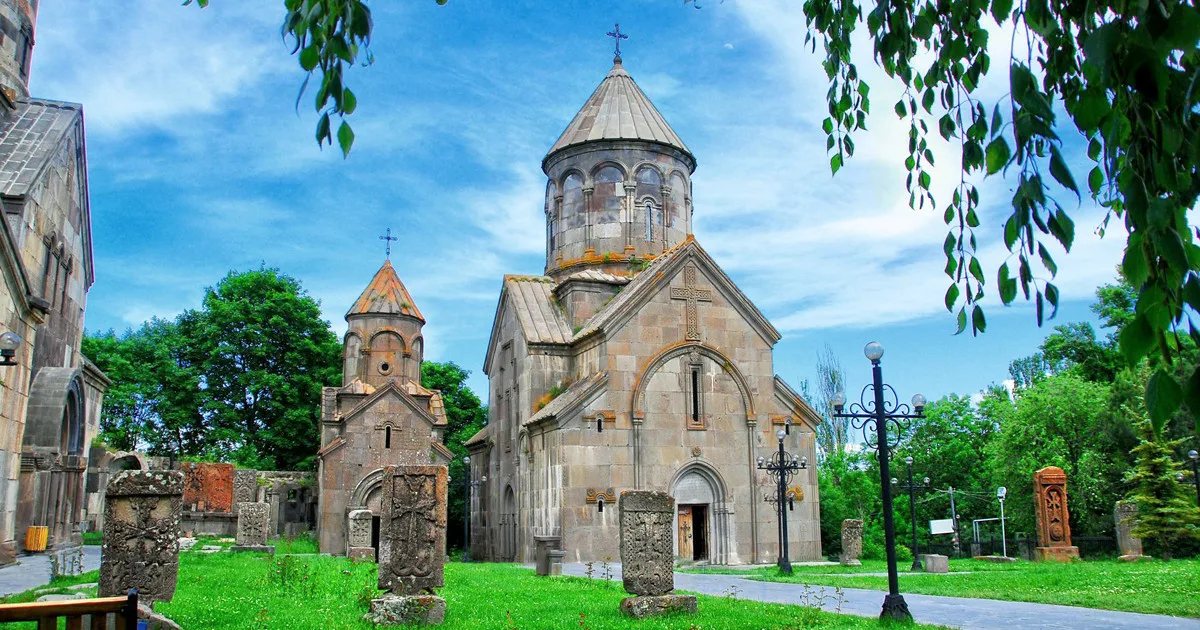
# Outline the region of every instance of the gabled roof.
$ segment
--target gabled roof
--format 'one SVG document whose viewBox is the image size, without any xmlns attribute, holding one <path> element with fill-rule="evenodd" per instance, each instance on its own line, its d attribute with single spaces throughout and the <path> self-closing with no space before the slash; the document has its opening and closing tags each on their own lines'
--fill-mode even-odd
<svg viewBox="0 0 1200 630">
<path fill-rule="evenodd" d="M 572 412 L 589 399 L 606 384 L 608 375 L 606 370 L 587 377 L 573 384 L 525 421 L 521 426 L 529 426 L 553 418 L 557 418 Z"/>
<path fill-rule="evenodd" d="M 774 344 L 782 337 L 761 312 L 741 291 L 699 244 L 691 234 L 686 239 L 656 258 L 629 283 L 624 289 L 587 322 L 572 338 L 572 344 L 600 331 L 619 325 L 634 314 L 642 303 L 650 299 L 675 276 L 687 261 L 694 261 L 700 269 L 712 282 L 714 289 L 724 295 L 732 305 L 746 316 L 747 320 L 768 343 Z"/>
<path fill-rule="evenodd" d="M 54 155 L 63 139 L 72 129 L 82 114 L 82 104 L 36 99 L 18 101 L 18 107 L 0 133 L 0 193 L 11 196 L 23 196 L 36 183 L 45 167 Z"/>
<path fill-rule="evenodd" d="M 553 293 L 555 286 L 553 278 L 544 276 L 506 275 L 495 313 L 489 345 L 484 362 L 485 373 L 498 339 L 499 328 L 505 309 L 512 309 L 528 344 L 568 344 L 572 336 L 572 330 Z"/>
<path fill-rule="evenodd" d="M 639 140 L 657 143 L 678 149 L 691 156 L 691 152 L 626 71 L 618 57 L 613 67 L 546 155 L 547 159 L 559 150 L 588 142 L 604 140 Z"/>
<path fill-rule="evenodd" d="M 379 270 L 346 315 L 347 319 L 353 316 L 370 314 L 401 315 L 412 317 L 424 323 L 425 321 L 408 291 L 397 274 L 388 259 Z"/>
<path fill-rule="evenodd" d="M 438 426 L 438 419 L 431 414 L 428 408 L 395 383 L 390 381 L 385 385 L 379 388 L 352 409 L 343 415 L 341 421 L 346 422 L 359 415 L 368 409 L 385 396 L 391 394 L 396 396 L 421 417 L 434 426 Z"/>
</svg>

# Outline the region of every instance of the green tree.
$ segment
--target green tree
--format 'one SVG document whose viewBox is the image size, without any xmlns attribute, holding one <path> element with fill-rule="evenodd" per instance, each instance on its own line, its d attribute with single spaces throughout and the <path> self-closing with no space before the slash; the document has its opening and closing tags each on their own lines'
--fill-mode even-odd
<svg viewBox="0 0 1200 630">
<path fill-rule="evenodd" d="M 845 374 L 839 359 L 827 342 L 817 354 L 815 392 L 807 379 L 801 381 L 800 387 L 806 401 L 810 401 L 823 420 L 816 430 L 817 445 L 821 456 L 826 457 L 833 453 L 844 453 L 850 437 L 850 420 L 846 418 L 834 418 L 832 400 L 836 393 L 845 389 Z"/>
<path fill-rule="evenodd" d="M 1109 480 L 1114 477 L 1112 469 L 1124 469 L 1124 461 L 1114 461 L 1104 449 L 1099 423 L 1107 405 L 1109 389 L 1106 385 L 1087 381 L 1074 374 L 1064 373 L 1050 376 L 1030 387 L 1018 391 L 1016 399 L 1007 406 L 997 399 L 987 411 L 999 428 L 998 433 L 989 445 L 989 456 L 995 472 L 993 484 L 1009 487 L 1008 516 L 1016 531 L 1034 531 L 1032 480 L 1034 472 L 1046 466 L 1059 466 L 1067 472 L 1073 530 L 1082 535 L 1098 535 L 1111 529 L 1111 512 L 1114 501 L 1122 494 Z"/>
<path fill-rule="evenodd" d="M 1135 487 L 1129 499 L 1138 503 L 1138 514 L 1132 531 L 1134 535 L 1157 543 L 1163 560 L 1170 560 L 1174 551 L 1181 542 L 1200 540 L 1200 509 L 1194 503 L 1187 488 L 1175 480 L 1180 468 L 1177 453 L 1183 440 L 1166 440 L 1155 434 L 1153 425 L 1143 417 L 1136 423 L 1140 433 L 1140 443 L 1133 450 L 1136 462 L 1128 477 Z M 1135 412 L 1127 406 L 1126 411 L 1132 416 Z"/>
<path fill-rule="evenodd" d="M 206 290 L 201 309 L 185 311 L 179 318 L 178 326 L 184 341 L 183 355 L 203 373 L 204 413 L 217 432 L 217 438 L 239 464 L 262 469 L 305 469 L 313 467 L 320 442 L 319 425 L 322 387 L 336 384 L 340 376 L 341 348 L 327 321 L 321 319 L 319 303 L 305 292 L 298 281 L 272 268 L 262 267 L 256 270 L 229 273 L 224 279 Z"/>
<path fill-rule="evenodd" d="M 1035 302 L 1038 324 L 1058 307 L 1057 264 L 1046 244 L 1056 242 L 1069 252 L 1074 240 L 1074 222 L 1054 196 L 1053 183 L 1079 200 L 1085 191 L 1123 223 L 1129 237 L 1121 269 L 1137 295 L 1137 305 L 1119 337 L 1119 348 L 1129 366 L 1153 354 L 1157 361 L 1145 394 L 1152 421 L 1160 428 L 1186 398 L 1191 409 L 1200 411 L 1200 370 L 1194 369 L 1182 382 L 1169 371 L 1179 351 L 1171 330 L 1188 329 L 1200 339 L 1185 307 L 1200 308 L 1200 249 L 1194 242 L 1188 214 L 1200 192 L 1200 140 L 1194 132 L 1200 91 L 1193 89 L 1200 74 L 1200 8 L 1185 1 L 1064 3 L 1030 0 L 1014 7 L 1012 0 L 937 3 L 926 0 L 898 0 L 867 7 L 855 0 L 807 0 L 803 8 L 810 29 L 806 41 L 823 44 L 830 116 L 823 122 L 834 174 L 854 152 L 853 134 L 864 129 L 870 93 L 851 55 L 856 31 L 864 22 L 876 64 L 905 90 L 894 111 L 909 123 L 908 189 L 911 207 L 938 207 L 930 188 L 934 157 L 927 140 L 931 129 L 961 147 L 958 181 L 950 201 L 942 206 L 949 230 L 944 246 L 950 285 L 944 299 L 947 309 L 957 311 L 959 331 L 983 332 L 987 323 L 981 307 L 986 279 L 975 232 L 983 206 L 973 175 L 1004 173 L 1016 179 L 1002 238 L 1011 255 L 999 265 L 995 287 L 1004 303 L 1011 303 L 1019 293 Z M 1008 58 L 997 66 L 1008 74 L 1008 92 L 995 103 L 981 102 L 978 89 L 992 67 L 987 21 L 1013 29 Z M 1093 166 L 1082 189 L 1063 156 L 1063 142 L 1056 128 L 1061 110 L 1083 137 Z"/>
</svg>

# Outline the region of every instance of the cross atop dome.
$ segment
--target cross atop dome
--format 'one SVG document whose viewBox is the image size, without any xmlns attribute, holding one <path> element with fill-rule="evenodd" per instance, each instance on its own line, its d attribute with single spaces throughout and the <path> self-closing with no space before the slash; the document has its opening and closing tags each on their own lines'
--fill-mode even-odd
<svg viewBox="0 0 1200 630">
<path fill-rule="evenodd" d="M 614 64 L 620 64 L 621 62 L 620 43 L 622 39 L 629 39 L 629 36 L 620 32 L 619 27 L 619 23 L 614 25 L 614 31 L 607 33 L 607 36 L 615 39 L 615 49 Z"/>
</svg>

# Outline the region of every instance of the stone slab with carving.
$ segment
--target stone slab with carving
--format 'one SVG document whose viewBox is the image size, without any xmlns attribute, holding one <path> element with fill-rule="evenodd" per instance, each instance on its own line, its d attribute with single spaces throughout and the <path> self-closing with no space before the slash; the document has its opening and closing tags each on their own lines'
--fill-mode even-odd
<svg viewBox="0 0 1200 630">
<path fill-rule="evenodd" d="M 624 589 L 631 594 L 656 596 L 671 593 L 674 588 L 673 573 L 674 569 L 673 538 L 675 503 L 674 498 L 665 492 L 628 490 L 622 492 L 619 499 L 620 551 Z"/>
<path fill-rule="evenodd" d="M 399 595 L 416 595 L 433 594 L 433 588 L 444 586 L 444 568 L 447 513 L 447 490 L 448 474 L 445 466 L 391 466 L 386 468 L 383 477 L 379 550 L 378 587 Z"/>
<path fill-rule="evenodd" d="M 1061 468 L 1050 466 L 1037 471 L 1034 475 L 1034 491 L 1035 509 L 1038 539 L 1038 546 L 1035 550 L 1037 561 L 1070 561 L 1079 559 L 1079 549 L 1072 545 L 1069 521 L 1069 512 L 1067 500 L 1066 474 Z"/>
<path fill-rule="evenodd" d="M 101 566 L 98 592 L 100 597 L 121 596 L 136 587 L 141 601 L 171 601 L 175 592 L 178 570 L 180 526 L 183 503 L 184 475 L 174 471 L 122 471 L 112 477 L 105 491 L 105 515 Z"/>
<path fill-rule="evenodd" d="M 362 509 L 349 511 L 348 518 L 348 548 L 363 547 L 372 547 L 371 535 L 374 515 L 370 510 Z"/>
<path fill-rule="evenodd" d="M 266 545 L 268 534 L 269 504 L 257 502 L 238 503 L 238 515 L 236 537 L 237 547 L 262 547 Z"/>
<path fill-rule="evenodd" d="M 1144 547 L 1141 539 L 1133 535 L 1132 531 L 1138 514 L 1138 506 L 1136 502 L 1130 501 L 1118 501 L 1115 505 L 1114 513 L 1115 531 L 1120 553 L 1119 560 L 1131 562 L 1149 558 L 1144 555 Z"/>
<path fill-rule="evenodd" d="M 249 503 L 256 502 L 258 498 L 258 494 L 257 471 L 252 469 L 235 469 L 233 473 L 233 492 L 234 512 L 237 513 L 239 503 Z"/>
<path fill-rule="evenodd" d="M 863 521 L 859 519 L 844 519 L 841 526 L 842 542 L 842 551 L 840 557 L 840 564 L 848 566 L 861 566 L 860 558 L 862 551 L 862 543 Z"/>
</svg>

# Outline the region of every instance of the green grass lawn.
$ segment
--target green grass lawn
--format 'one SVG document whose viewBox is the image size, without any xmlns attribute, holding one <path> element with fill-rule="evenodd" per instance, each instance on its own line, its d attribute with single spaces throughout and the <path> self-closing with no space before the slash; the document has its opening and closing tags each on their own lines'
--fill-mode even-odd
<svg viewBox="0 0 1200 630">
<path fill-rule="evenodd" d="M 950 575 L 940 575 L 910 572 L 907 565 L 901 566 L 900 585 L 901 592 L 1057 604 L 1135 612 L 1200 618 L 1200 560 L 1151 561 L 1128 563 L 1111 560 L 1087 561 L 1067 564 L 1026 562 L 996 563 L 970 559 L 950 560 Z M 886 564 L 881 561 L 864 561 L 862 567 L 822 566 L 797 566 L 792 577 L 781 576 L 775 567 L 753 570 L 745 575 L 751 579 L 882 590 L 887 590 L 887 577 L 857 577 L 840 574 L 886 572 Z M 733 572 L 709 568 L 709 572 Z"/>
<path fill-rule="evenodd" d="M 438 591 L 448 602 L 445 630 L 530 630 L 543 629 L 596 630 L 614 628 L 705 630 L 832 628 L 877 628 L 893 626 L 874 619 L 829 613 L 812 608 L 755 602 L 731 597 L 699 596 L 699 614 L 635 621 L 624 618 L 619 611 L 619 600 L 627 596 L 619 581 L 567 577 L 539 578 L 530 570 L 518 565 L 449 563 L 446 567 L 446 586 Z M 376 565 L 327 556 L 297 556 L 223 552 L 208 554 L 190 551 L 182 553 L 175 600 L 155 607 L 185 628 L 306 630 L 366 629 L 375 627 L 361 620 L 372 597 L 376 597 Z M 60 585 L 97 580 L 96 572 L 65 581 Z M 29 601 L 34 598 L 27 592 L 6 601 Z M 905 628 L 931 627 L 903 624 Z"/>
</svg>

